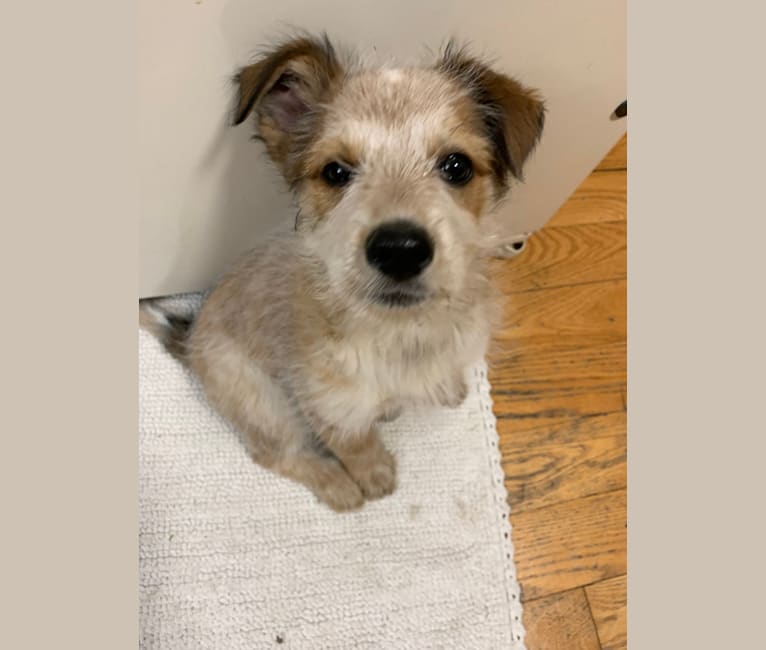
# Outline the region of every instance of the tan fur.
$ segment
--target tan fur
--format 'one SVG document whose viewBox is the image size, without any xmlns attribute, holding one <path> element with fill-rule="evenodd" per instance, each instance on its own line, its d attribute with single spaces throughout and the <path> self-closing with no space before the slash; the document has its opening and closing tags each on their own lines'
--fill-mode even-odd
<svg viewBox="0 0 766 650">
<path fill-rule="evenodd" d="M 395 460 L 381 442 L 375 426 L 406 408 L 426 404 L 458 406 L 467 394 L 464 371 L 484 355 L 497 309 L 496 297 L 487 276 L 488 244 L 481 229 L 482 217 L 495 205 L 511 174 L 517 175 L 530 147 L 528 129 L 542 109 L 532 93 L 498 73 L 467 74 L 449 48 L 438 65 L 424 68 L 361 68 L 341 61 L 328 41 L 299 39 L 278 48 L 239 73 L 238 123 L 254 111 L 257 133 L 294 190 L 300 212 L 297 233 L 273 238 L 243 258 L 209 295 L 183 344 L 184 358 L 200 380 L 211 404 L 243 433 L 256 462 L 306 485 L 324 502 L 338 511 L 360 508 L 365 499 L 381 498 L 395 489 Z M 364 244 L 370 232 L 379 225 L 402 217 L 424 228 L 435 244 L 433 262 L 412 284 L 420 302 L 392 307 L 378 300 L 386 280 L 365 261 Z M 454 151 L 470 157 L 474 175 L 465 186 L 448 185 L 438 172 L 439 161 Z M 345 187 L 330 187 L 321 177 L 323 166 L 337 160 L 353 168 L 353 180 Z M 480 98 L 501 98 L 485 106 Z"/>
</svg>

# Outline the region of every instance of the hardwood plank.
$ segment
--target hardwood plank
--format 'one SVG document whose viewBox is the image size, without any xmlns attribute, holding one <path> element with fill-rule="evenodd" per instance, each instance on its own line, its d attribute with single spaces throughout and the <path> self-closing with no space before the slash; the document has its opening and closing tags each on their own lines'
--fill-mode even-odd
<svg viewBox="0 0 766 650">
<path fill-rule="evenodd" d="M 490 378 L 514 530 L 515 558 L 525 606 L 524 620 L 527 631 L 527 648 L 536 649 L 620 648 L 625 635 L 624 598 L 619 592 L 626 570 L 626 171 L 627 138 L 623 138 L 544 229 L 532 235 L 523 254 L 511 261 L 498 261 L 492 270 L 508 300 L 502 325 L 489 356 Z"/>
<path fill-rule="evenodd" d="M 578 336 L 602 329 L 624 335 L 626 324 L 627 279 L 621 278 L 528 291 L 517 292 L 501 283 L 500 288 L 504 291 L 503 320 L 498 330 L 506 338 L 518 338 L 520 330 L 526 336 L 563 330 L 569 332 L 576 332 Z"/>
<path fill-rule="evenodd" d="M 503 464 L 510 505 L 516 514 L 531 509 L 627 487 L 626 438 L 625 433 L 573 443 L 529 447 L 505 454 Z"/>
<path fill-rule="evenodd" d="M 604 170 L 627 169 L 627 132 L 615 145 L 594 170 Z"/>
<path fill-rule="evenodd" d="M 610 377 L 618 382 L 625 374 L 624 354 L 627 313 L 627 288 L 625 279 L 591 284 L 507 295 L 503 324 L 495 333 L 490 354 L 498 389 L 523 388 L 518 384 L 542 385 L 557 381 L 568 381 L 567 388 L 577 390 L 582 382 L 594 378 Z M 518 395 L 534 399 L 539 397 L 531 393 L 522 393 Z"/>
<path fill-rule="evenodd" d="M 493 359 L 493 375 L 498 387 L 497 396 L 505 398 L 521 393 L 527 399 L 514 401 L 515 411 L 510 412 L 507 417 L 547 417 L 553 415 L 577 415 L 576 411 L 564 411 L 553 406 L 549 400 L 553 396 L 570 397 L 579 396 L 595 398 L 594 391 L 605 391 L 616 404 L 616 394 L 625 382 L 626 348 L 625 341 L 609 341 L 610 332 L 596 332 L 591 337 L 593 341 L 579 349 L 573 349 L 569 340 L 575 335 L 562 331 L 562 343 L 555 342 L 555 334 L 541 335 L 539 339 L 533 339 L 523 348 L 515 348 L 506 359 Z"/>
<path fill-rule="evenodd" d="M 515 471 L 513 464 L 520 461 L 516 458 L 530 449 L 539 448 L 549 452 L 548 447 L 560 445 L 582 445 L 594 440 L 623 436 L 626 429 L 626 412 L 620 387 L 610 388 L 601 384 L 592 392 L 587 389 L 582 389 L 557 397 L 554 390 L 546 390 L 536 408 L 533 402 L 505 400 L 504 396 L 494 395 L 496 422 L 500 442 L 499 446 L 505 464 L 507 487 L 514 492 L 519 488 L 514 487 Z M 593 449 L 588 453 L 598 453 Z"/>
<path fill-rule="evenodd" d="M 627 170 L 617 171 L 595 171 L 590 174 L 548 223 L 545 227 L 554 227 L 587 223 L 615 221 L 624 221 L 626 218 Z"/>
<path fill-rule="evenodd" d="M 581 444 L 602 438 L 614 437 L 625 433 L 627 416 L 619 389 L 610 393 L 606 392 L 601 393 L 593 399 L 586 399 L 575 395 L 569 403 L 563 401 L 557 402 L 558 405 L 565 404 L 566 408 L 551 409 L 551 413 L 527 419 L 523 413 L 519 418 L 513 411 L 507 412 L 497 422 L 501 453 L 507 455 L 510 463 L 513 455 L 531 448 L 542 448 L 552 445 L 562 445 Z"/>
<path fill-rule="evenodd" d="M 585 595 L 582 588 L 525 603 L 523 617 L 526 633 L 525 644 L 529 650 L 600 650 L 599 639 L 593 622 Z"/>
<path fill-rule="evenodd" d="M 625 332 L 626 318 L 624 280 L 584 286 L 551 289 L 511 296 L 511 304 L 490 359 L 490 378 L 510 504 L 517 511 L 624 487 L 626 470 L 625 412 L 626 358 Z"/>
<path fill-rule="evenodd" d="M 613 279 L 626 278 L 626 222 L 583 223 L 565 227 L 547 227 L 533 234 L 528 240 L 526 250 L 518 257 L 511 260 L 493 260 L 492 275 L 497 283 L 513 293 Z"/>
<path fill-rule="evenodd" d="M 498 333 L 489 362 L 492 395 L 510 500 L 517 510 L 624 486 L 626 406 L 625 282 L 621 281 L 575 287 L 552 289 L 512 296 L 513 302 L 505 319 L 506 326 Z"/>
<path fill-rule="evenodd" d="M 596 583 L 585 588 L 586 595 L 596 626 L 602 650 L 625 650 L 627 646 L 627 576 L 623 575 L 612 579 Z"/>
<path fill-rule="evenodd" d="M 626 573 L 626 489 L 577 499 L 542 508 L 511 514 L 517 570 L 524 601 L 540 598 Z"/>
</svg>

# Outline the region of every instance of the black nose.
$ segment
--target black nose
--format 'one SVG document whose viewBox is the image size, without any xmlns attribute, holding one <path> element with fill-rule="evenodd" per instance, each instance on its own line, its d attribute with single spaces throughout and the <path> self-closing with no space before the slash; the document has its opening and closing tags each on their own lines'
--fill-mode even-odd
<svg viewBox="0 0 766 650">
<path fill-rule="evenodd" d="M 417 276 L 432 262 L 434 249 L 432 240 L 424 229 L 411 222 L 404 220 L 396 220 L 382 225 L 371 232 L 366 241 L 366 256 L 370 265 L 377 269 L 383 274 L 396 280 L 402 281 Z"/>
</svg>

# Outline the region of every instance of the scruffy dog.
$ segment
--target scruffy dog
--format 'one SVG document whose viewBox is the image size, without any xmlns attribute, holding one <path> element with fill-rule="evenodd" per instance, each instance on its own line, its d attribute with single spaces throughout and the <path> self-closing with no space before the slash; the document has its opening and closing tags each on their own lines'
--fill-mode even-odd
<svg viewBox="0 0 766 650">
<path fill-rule="evenodd" d="M 239 72 L 235 125 L 254 114 L 257 135 L 294 193 L 299 210 L 294 232 L 268 241 L 241 259 L 208 296 L 194 323 L 187 327 L 143 302 L 140 320 L 198 375 L 211 404 L 247 437 L 255 461 L 307 486 L 319 499 L 337 511 L 352 510 L 392 492 L 396 483 L 395 460 L 380 441 L 375 423 L 396 417 L 403 407 L 426 404 L 457 406 L 466 398 L 465 369 L 485 355 L 497 302 L 486 272 L 491 250 L 482 231 L 482 217 L 497 205 L 537 142 L 544 123 L 544 107 L 537 94 L 450 44 L 433 64 L 419 67 L 366 67 L 339 53 L 326 38 L 299 37 L 282 44 Z"/>
</svg>

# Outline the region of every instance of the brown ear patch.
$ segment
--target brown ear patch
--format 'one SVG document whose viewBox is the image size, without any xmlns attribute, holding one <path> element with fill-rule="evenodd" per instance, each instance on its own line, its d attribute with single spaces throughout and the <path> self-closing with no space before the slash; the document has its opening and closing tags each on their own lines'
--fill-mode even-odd
<svg viewBox="0 0 766 650">
<path fill-rule="evenodd" d="M 445 48 L 436 67 L 467 87 L 471 96 L 481 111 L 485 132 L 493 150 L 493 172 L 497 182 L 503 188 L 507 186 L 507 174 L 511 174 L 519 180 L 523 180 L 522 167 L 540 138 L 545 120 L 545 105 L 536 91 L 525 87 L 516 80 L 494 71 L 468 54 L 465 48 L 459 48 L 451 41 Z"/>
<path fill-rule="evenodd" d="M 301 94 L 309 95 L 317 92 L 330 84 L 333 78 L 342 71 L 333 46 L 324 34 L 320 39 L 307 36 L 292 39 L 259 57 L 254 63 L 241 69 L 234 77 L 234 81 L 238 88 L 238 100 L 233 120 L 234 126 L 242 123 L 256 106 L 267 94 L 274 92 L 277 99 L 293 89 L 298 98 L 290 98 L 298 105 Z"/>
<path fill-rule="evenodd" d="M 239 126 L 253 111 L 256 116 L 256 129 L 258 137 L 264 141 L 273 160 L 285 171 L 285 164 L 292 144 L 300 135 L 308 130 L 304 123 L 314 107 L 323 99 L 343 71 L 334 49 L 327 37 L 316 38 L 305 36 L 290 40 L 261 56 L 253 63 L 241 69 L 234 78 L 237 89 L 237 96 L 232 123 Z"/>
</svg>

